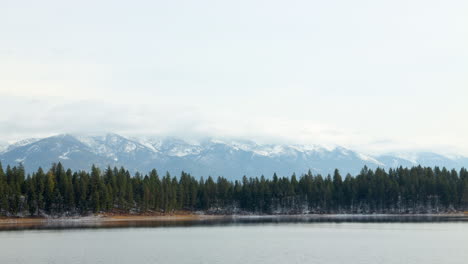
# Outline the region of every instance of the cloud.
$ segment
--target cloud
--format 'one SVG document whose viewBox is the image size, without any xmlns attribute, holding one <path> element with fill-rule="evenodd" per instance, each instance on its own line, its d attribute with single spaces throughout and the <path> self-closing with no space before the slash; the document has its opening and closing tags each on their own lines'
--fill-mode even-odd
<svg viewBox="0 0 468 264">
<path fill-rule="evenodd" d="M 360 125 L 352 126 L 337 125 L 332 122 L 322 122 L 297 115 L 294 119 L 291 111 L 275 115 L 268 111 L 256 111 L 250 107 L 240 108 L 235 112 L 231 106 L 222 107 L 218 105 L 203 105 L 202 103 L 188 104 L 184 101 L 177 103 L 173 100 L 168 103 L 163 100 L 147 100 L 135 101 L 131 100 L 111 102 L 104 100 L 75 100 L 65 97 L 31 97 L 3 95 L 0 99 L 1 114 L 0 119 L 0 140 L 11 142 L 30 137 L 41 137 L 64 133 L 87 134 L 100 134 L 113 132 L 131 136 L 136 135 L 150 135 L 173 136 L 188 139 L 199 139 L 208 137 L 235 138 L 254 140 L 260 143 L 286 143 L 340 145 L 375 154 L 394 151 L 427 150 L 457 153 L 466 153 L 463 145 L 457 145 L 457 138 L 440 141 L 432 140 L 437 134 L 426 134 L 417 138 L 413 136 L 416 131 L 405 131 L 405 133 L 395 133 L 393 137 L 383 137 L 373 131 L 367 126 Z M 396 130 L 389 130 L 385 134 L 390 135 Z"/>
<path fill-rule="evenodd" d="M 168 135 L 184 137 L 241 137 L 254 139 L 262 141 L 292 141 L 297 142 L 314 140 L 331 142 L 342 135 L 336 130 L 322 124 L 316 124 L 303 120 L 291 120 L 254 115 L 248 116 L 241 111 L 237 112 L 230 112 L 223 109 L 216 111 L 208 111 L 199 107 L 174 104 L 154 104 L 127 102 L 126 104 L 105 102 L 96 100 L 71 100 L 59 97 L 35 97 L 2 96 L 0 102 L 3 114 L 0 118 L 0 136 L 9 141 L 26 137 L 37 137 L 60 133 L 83 133 L 87 134 L 113 132 L 135 135 Z"/>
<path fill-rule="evenodd" d="M 337 144 L 373 152 L 405 148 L 432 149 L 454 149 L 468 154 L 468 143 L 464 138 L 468 131 L 466 99 L 468 95 L 468 52 L 466 1 L 454 1 L 444 6 L 421 0 L 411 2 L 400 0 L 391 2 L 341 1 L 337 10 L 336 3 L 299 1 L 285 7 L 280 2 L 246 1 L 213 5 L 209 2 L 197 3 L 183 10 L 177 0 L 169 4 L 156 1 L 147 1 L 137 5 L 118 4 L 110 1 L 101 2 L 85 1 L 72 7 L 47 0 L 26 5 L 13 2 L 0 11 L 0 25 L 7 25 L 0 36 L 0 140 L 13 140 L 34 136 L 45 136 L 58 133 L 96 133 L 113 132 L 125 134 L 163 134 L 184 137 L 242 137 L 259 141 L 274 141 L 304 143 Z"/>
</svg>

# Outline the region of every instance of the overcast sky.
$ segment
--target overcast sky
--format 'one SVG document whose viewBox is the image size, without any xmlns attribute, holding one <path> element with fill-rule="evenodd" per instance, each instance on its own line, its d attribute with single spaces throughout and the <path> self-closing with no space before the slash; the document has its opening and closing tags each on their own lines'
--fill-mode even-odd
<svg viewBox="0 0 468 264">
<path fill-rule="evenodd" d="M 45 136 L 60 133 L 93 133 L 114 132 L 128 135 L 145 134 L 172 135 L 184 137 L 215 136 L 245 138 L 263 142 L 280 142 L 337 144 L 370 152 L 383 152 L 406 149 L 420 149 L 468 154 L 468 0 L 402 0 L 258 1 L 254 0 L 220 1 L 136 1 L 80 1 L 46 0 L 38 1 L 4 0 L 0 2 L 0 141 L 13 141 L 27 137 Z"/>
</svg>

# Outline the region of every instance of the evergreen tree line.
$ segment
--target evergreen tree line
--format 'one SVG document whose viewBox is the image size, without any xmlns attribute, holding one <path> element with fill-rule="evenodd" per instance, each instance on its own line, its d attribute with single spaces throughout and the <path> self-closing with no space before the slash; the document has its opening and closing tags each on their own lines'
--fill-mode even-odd
<svg viewBox="0 0 468 264">
<path fill-rule="evenodd" d="M 34 173 L 26 176 L 23 165 L 8 167 L 4 170 L 0 162 L 0 214 L 9 216 L 44 215 L 81 215 L 103 212 L 122 212 L 139 213 L 154 212 L 169 213 L 176 210 L 199 211 L 230 214 L 235 213 L 275 214 L 280 213 L 431 213 L 468 210 L 468 171 L 464 168 L 459 171 L 426 167 L 401 168 L 386 170 L 379 168 L 374 170 L 364 167 L 359 174 L 354 177 L 348 174 L 343 178 L 337 169 L 332 175 L 323 176 L 309 172 L 298 177 L 294 174 L 290 177 L 279 177 L 275 174 L 270 178 L 262 177 L 248 178 L 244 176 L 242 180 L 230 181 L 222 177 L 214 179 L 211 177 L 198 179 L 183 171 L 179 177 L 174 177 L 167 173 L 161 178 L 155 169 L 146 175 L 136 173 L 132 176 L 128 170 L 109 167 L 103 171 L 93 165 L 90 172 L 65 170 L 60 163 L 53 165 L 47 172 L 40 168 Z"/>
</svg>

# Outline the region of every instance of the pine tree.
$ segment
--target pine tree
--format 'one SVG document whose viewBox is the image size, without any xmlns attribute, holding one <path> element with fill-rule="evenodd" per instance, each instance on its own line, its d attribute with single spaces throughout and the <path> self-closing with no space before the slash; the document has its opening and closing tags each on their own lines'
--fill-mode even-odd
<svg viewBox="0 0 468 264">
<path fill-rule="evenodd" d="M 44 192 L 45 202 L 45 211 L 48 213 L 53 213 L 54 208 L 55 204 L 55 199 L 54 194 L 56 182 L 55 181 L 55 177 L 52 170 L 49 170 L 49 171 L 46 176 L 46 183 Z"/>
<path fill-rule="evenodd" d="M 461 201 L 462 207 L 464 210 L 468 210 L 468 177 L 464 179 L 463 184 L 463 192 Z"/>
<path fill-rule="evenodd" d="M 96 213 L 100 211 L 101 209 L 101 199 L 104 197 L 101 197 L 101 193 L 100 186 L 101 186 L 100 181 L 100 171 L 97 167 L 93 165 L 91 171 L 90 185 L 91 199 L 91 206 L 92 210 Z"/>
<path fill-rule="evenodd" d="M 1 161 L 0 164 L 0 213 L 5 212 L 9 210 L 8 205 L 8 188 L 7 179 L 2 166 Z"/>
</svg>

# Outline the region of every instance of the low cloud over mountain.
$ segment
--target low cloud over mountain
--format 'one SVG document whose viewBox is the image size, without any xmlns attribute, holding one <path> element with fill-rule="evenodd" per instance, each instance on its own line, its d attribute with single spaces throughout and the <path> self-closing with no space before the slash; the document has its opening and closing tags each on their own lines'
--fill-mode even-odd
<svg viewBox="0 0 468 264">
<path fill-rule="evenodd" d="M 28 172 L 33 172 L 39 167 L 48 168 L 53 162 L 61 162 L 64 166 L 73 170 L 89 169 L 92 164 L 102 167 L 112 166 L 123 166 L 131 171 L 139 171 L 145 173 L 155 167 L 161 174 L 168 171 L 172 174 L 178 175 L 181 171 L 186 171 L 195 176 L 224 176 L 230 179 L 240 179 L 243 175 L 252 176 L 264 175 L 269 178 L 275 172 L 281 176 L 289 176 L 294 172 L 300 174 L 310 170 L 315 173 L 328 174 L 337 168 L 344 174 L 348 173 L 357 174 L 364 165 L 371 168 L 382 167 L 387 169 L 392 167 L 417 165 L 430 166 L 437 166 L 457 169 L 468 165 L 468 158 L 460 156 L 454 157 L 449 157 L 429 152 L 402 155 L 392 154 L 377 156 L 366 155 L 343 147 L 336 147 L 330 148 L 314 145 L 258 144 L 252 141 L 207 139 L 196 143 L 191 143 L 175 138 L 153 138 L 143 137 L 135 138 L 125 137 L 115 134 L 109 134 L 102 136 L 80 136 L 65 134 L 41 139 L 28 139 L 3 147 L 0 151 L 0 159 L 3 166 L 23 163 Z"/>
</svg>

